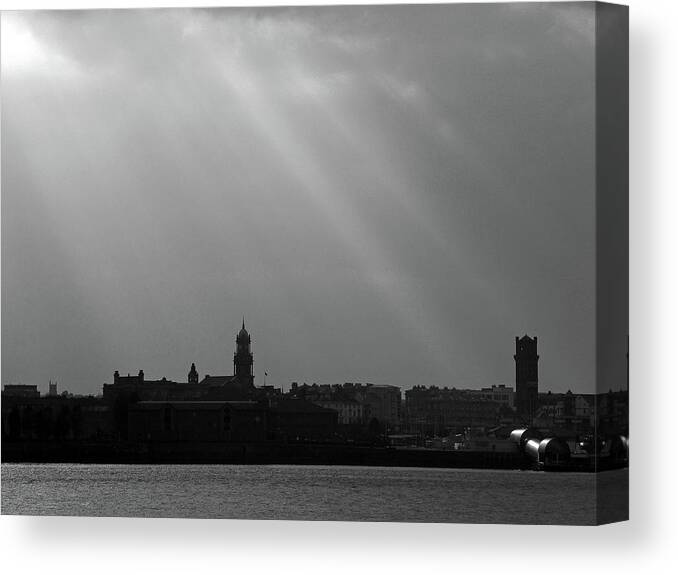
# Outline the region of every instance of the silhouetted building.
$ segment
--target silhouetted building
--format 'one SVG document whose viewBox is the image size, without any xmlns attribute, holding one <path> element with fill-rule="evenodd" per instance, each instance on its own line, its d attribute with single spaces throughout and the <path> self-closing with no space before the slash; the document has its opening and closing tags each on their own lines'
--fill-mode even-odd
<svg viewBox="0 0 678 575">
<path fill-rule="evenodd" d="M 595 396 L 590 394 L 574 394 L 570 391 L 564 393 L 539 393 L 539 405 L 532 422 L 535 428 L 550 430 L 552 435 L 569 436 L 590 432 L 594 424 L 594 412 Z"/>
<path fill-rule="evenodd" d="M 175 401 L 171 402 L 153 401 L 141 401 L 129 408 L 129 439 L 133 441 L 148 442 L 159 441 L 258 442 L 267 440 L 267 407 L 256 401 Z"/>
<path fill-rule="evenodd" d="M 325 408 L 335 410 L 338 414 L 338 423 L 341 425 L 359 425 L 363 424 L 365 419 L 363 405 L 354 399 L 350 398 L 338 399 L 320 399 L 312 401 L 314 404 Z"/>
<path fill-rule="evenodd" d="M 187 382 L 177 382 L 163 378 L 159 380 L 150 380 L 145 378 L 144 370 L 140 370 L 137 375 L 121 376 L 117 370 L 114 374 L 113 384 L 104 384 L 103 395 L 106 400 L 114 402 L 121 398 L 132 403 L 139 401 L 243 401 L 259 399 L 261 395 L 253 384 L 253 355 L 250 348 L 251 338 L 244 325 L 244 320 L 243 325 L 236 338 L 236 351 L 234 355 L 234 375 L 205 375 L 201 382 L 196 366 L 193 362 L 188 373 Z"/>
<path fill-rule="evenodd" d="M 188 374 L 188 383 L 191 384 L 197 384 L 199 379 L 199 377 L 198 373 L 196 369 L 195 363 L 192 363 L 191 366 L 190 370 Z"/>
<path fill-rule="evenodd" d="M 368 383 L 320 384 L 315 383 L 311 385 L 293 382 L 288 396 L 291 398 L 304 399 L 320 406 L 337 411 L 339 425 L 362 425 L 367 426 L 375 421 L 389 431 L 399 427 L 401 418 L 402 395 L 399 387 L 388 385 L 376 385 Z"/>
<path fill-rule="evenodd" d="M 538 405 L 538 364 L 539 356 L 537 353 L 537 337 L 531 338 L 527 334 L 521 338 L 515 337 L 516 351 L 514 357 L 516 368 L 516 385 L 515 404 L 518 415 L 522 418 L 527 425 L 531 425 L 535 416 Z"/>
<path fill-rule="evenodd" d="M 336 410 L 325 408 L 302 399 L 283 399 L 271 402 L 269 410 L 269 436 L 274 439 L 296 442 L 329 440 L 334 437 L 338 419 L 338 414 Z"/>
<path fill-rule="evenodd" d="M 40 394 L 37 388 L 37 385 L 11 384 L 4 384 L 2 393 L 3 397 L 11 397 L 34 398 L 40 397 Z"/>
<path fill-rule="evenodd" d="M 251 338 L 245 327 L 244 317 L 242 327 L 236 338 L 236 351 L 234 355 L 234 376 L 241 382 L 250 386 L 254 386 L 253 361 L 253 354 L 251 350 Z"/>
<path fill-rule="evenodd" d="M 50 379 L 48 390 L 48 396 L 51 397 L 55 397 L 58 395 L 57 382 L 53 383 Z"/>
<path fill-rule="evenodd" d="M 195 364 L 191 364 L 186 383 L 167 380 L 147 380 L 142 370 L 136 375 L 121 376 L 116 370 L 113 384 L 104 384 L 104 398 L 111 407 L 115 423 L 115 432 L 120 439 L 134 441 L 256 442 L 271 439 L 280 439 L 292 441 L 314 441 L 333 438 L 337 422 L 337 412 L 302 400 L 292 401 L 283 399 L 280 391 L 270 386 L 255 388 L 254 383 L 251 335 L 246 331 L 244 320 L 236 339 L 233 375 L 205 375 L 201 381 Z"/>
<path fill-rule="evenodd" d="M 366 383 L 368 384 L 354 384 L 355 388 L 355 399 L 363 405 L 364 417 L 368 423 L 373 420 L 377 420 L 381 424 L 385 426 L 387 433 L 400 428 L 402 416 L 402 393 L 400 387 L 389 385 L 377 385 Z"/>
<path fill-rule="evenodd" d="M 363 406 L 356 401 L 352 388 L 349 390 L 349 384 L 340 385 L 334 384 L 319 384 L 315 383 L 311 385 L 305 384 L 299 385 L 293 381 L 292 387 L 287 396 L 290 405 L 304 405 L 307 401 L 316 406 L 335 411 L 337 415 L 336 423 L 340 425 L 362 425 L 364 421 Z"/>
<path fill-rule="evenodd" d="M 513 410 L 515 406 L 515 393 L 512 387 L 508 387 L 504 384 L 494 385 L 490 387 L 482 388 L 479 390 L 469 390 L 468 392 L 471 397 L 478 399 L 489 400 L 497 402 Z"/>
<path fill-rule="evenodd" d="M 112 407 L 100 398 L 91 397 L 51 396 L 18 396 L 7 395 L 3 390 L 2 397 L 2 439 L 12 441 L 47 441 L 51 440 L 62 441 L 111 439 L 114 431 L 114 421 Z"/>
<path fill-rule="evenodd" d="M 502 404 L 496 401 L 478 398 L 476 390 L 461 390 L 435 387 L 415 386 L 405 392 L 406 404 L 406 424 L 408 431 L 421 433 L 428 436 L 439 435 L 445 435 L 461 431 L 468 427 L 493 427 L 497 425 L 500 419 Z"/>
</svg>

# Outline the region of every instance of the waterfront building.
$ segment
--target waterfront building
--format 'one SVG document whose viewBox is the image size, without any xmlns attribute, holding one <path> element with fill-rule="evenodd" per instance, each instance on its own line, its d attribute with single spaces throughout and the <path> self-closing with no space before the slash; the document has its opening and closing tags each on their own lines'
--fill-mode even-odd
<svg viewBox="0 0 678 575">
<path fill-rule="evenodd" d="M 386 427 L 387 432 L 397 430 L 400 428 L 402 416 L 402 393 L 400 387 L 389 385 L 377 385 L 368 383 L 366 384 L 353 384 L 355 387 L 355 398 L 363 406 L 364 418 L 368 422 L 374 419 Z"/>
<path fill-rule="evenodd" d="M 236 337 L 236 344 L 233 356 L 233 375 L 205 375 L 201 380 L 195 363 L 191 363 L 186 382 L 177 382 L 165 379 L 147 380 L 142 369 L 137 375 L 121 376 L 116 370 L 113 384 L 104 384 L 104 400 L 111 405 L 118 437 L 135 441 L 173 441 L 256 442 L 272 439 L 303 441 L 333 437 L 339 412 L 302 400 L 287 402 L 280 391 L 272 386 L 254 387 L 252 340 L 243 320 L 242 326 Z M 363 416 L 353 410 L 342 410 L 342 415 L 352 421 L 360 420 Z M 362 407 L 354 401 L 354 406 Z"/>
<path fill-rule="evenodd" d="M 341 425 L 360 425 L 365 422 L 365 418 L 363 405 L 354 399 L 350 398 L 338 398 L 334 399 L 320 399 L 313 401 L 314 404 L 327 409 L 331 409 L 336 411 L 338 415 L 338 423 Z"/>
<path fill-rule="evenodd" d="M 570 390 L 566 393 L 539 393 L 539 404 L 532 422 L 534 426 L 540 429 L 558 430 L 561 435 L 574 436 L 578 434 L 591 432 L 594 425 L 594 411 L 595 395 L 574 394 Z"/>
<path fill-rule="evenodd" d="M 283 440 L 287 442 L 295 442 L 329 440 L 334 439 L 338 422 L 338 414 L 336 410 L 323 407 L 302 399 L 293 399 L 281 398 L 270 402 L 268 413 L 268 422 L 269 438 L 277 440 Z"/>
<path fill-rule="evenodd" d="M 213 376 L 208 374 L 200 381 L 196 366 L 193 362 L 188 373 L 187 382 L 177 382 L 164 378 L 157 380 L 146 379 L 144 371 L 140 370 L 137 375 L 122 375 L 115 370 L 112 384 L 103 384 L 103 395 L 105 399 L 114 402 L 120 397 L 139 401 L 239 401 L 260 399 L 260 394 L 254 386 L 253 363 L 253 354 L 251 348 L 251 336 L 245 328 L 244 319 L 242 326 L 236 337 L 236 349 L 233 357 L 234 375 L 221 375 Z"/>
<path fill-rule="evenodd" d="M 475 428 L 495 427 L 499 422 L 503 407 L 501 403 L 488 399 L 481 399 L 476 396 L 477 390 L 463 390 L 435 387 L 415 386 L 405 392 L 406 427 L 409 432 L 417 432 L 427 435 L 447 435 L 451 433 L 456 433 L 470 427 Z"/>
<path fill-rule="evenodd" d="M 311 385 L 293 382 L 288 396 L 292 398 L 301 398 L 312 402 L 317 405 L 337 410 L 339 424 L 346 425 L 362 425 L 366 426 L 375 421 L 387 431 L 398 429 L 401 423 L 402 403 L 401 389 L 395 386 L 348 382 L 343 384 L 319 384 L 315 383 Z"/>
<path fill-rule="evenodd" d="M 75 397 L 68 395 L 48 396 L 20 396 L 8 394 L 3 389 L 2 398 L 2 439 L 12 441 L 42 441 L 103 440 L 112 438 L 114 431 L 113 407 L 102 400 L 93 396 Z"/>
<path fill-rule="evenodd" d="M 36 385 L 14 384 L 4 384 L 2 393 L 3 397 L 12 397 L 31 398 L 40 397 L 40 394 Z"/>
<path fill-rule="evenodd" d="M 129 429 L 128 440 L 146 442 L 162 441 L 197 442 L 205 441 L 248 442 L 259 442 L 267 439 L 267 406 L 255 401 L 175 401 L 171 402 L 155 401 L 143 401 L 130 406 L 128 420 Z"/>
<path fill-rule="evenodd" d="M 499 385 L 493 385 L 490 387 L 481 388 L 480 390 L 468 390 L 469 395 L 475 399 L 488 400 L 496 402 L 511 409 L 515 409 L 515 394 L 514 389 L 503 384 Z"/>
<path fill-rule="evenodd" d="M 337 424 L 342 425 L 361 425 L 365 423 L 365 417 L 363 405 L 356 400 L 353 385 L 349 384 L 340 385 L 320 384 L 315 383 L 311 385 L 305 384 L 299 385 L 295 381 L 287 395 L 288 399 L 306 401 L 323 408 L 333 410 L 337 413 Z"/>
</svg>

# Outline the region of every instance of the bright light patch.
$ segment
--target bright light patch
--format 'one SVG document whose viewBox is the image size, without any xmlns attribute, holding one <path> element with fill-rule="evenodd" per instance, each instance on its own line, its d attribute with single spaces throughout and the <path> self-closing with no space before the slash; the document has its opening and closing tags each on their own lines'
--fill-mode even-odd
<svg viewBox="0 0 678 575">
<path fill-rule="evenodd" d="M 45 52 L 40 44 L 28 29 L 22 27 L 14 20 L 3 15 L 1 31 L 1 61 L 3 71 L 21 69 L 43 64 L 47 60 Z"/>
</svg>

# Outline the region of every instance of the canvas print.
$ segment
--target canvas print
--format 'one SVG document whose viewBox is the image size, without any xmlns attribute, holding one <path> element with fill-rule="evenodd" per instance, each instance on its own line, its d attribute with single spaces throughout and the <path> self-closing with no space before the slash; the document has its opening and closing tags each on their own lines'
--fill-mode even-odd
<svg viewBox="0 0 678 575">
<path fill-rule="evenodd" d="M 2 514 L 362 521 L 504 523 L 592 525 L 628 519 L 629 410 L 628 265 L 628 9 L 610 4 L 580 2 L 62 11 L 10 11 L 1 13 L 2 407 Z"/>
</svg>

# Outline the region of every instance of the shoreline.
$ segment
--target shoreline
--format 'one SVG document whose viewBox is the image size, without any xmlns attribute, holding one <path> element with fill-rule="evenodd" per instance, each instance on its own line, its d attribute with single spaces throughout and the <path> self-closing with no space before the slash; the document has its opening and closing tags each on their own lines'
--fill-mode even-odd
<svg viewBox="0 0 678 575">
<path fill-rule="evenodd" d="M 74 463 L 97 464 L 206 464 L 269 465 L 283 464 L 294 465 L 330 465 L 439 468 L 539 470 L 565 472 L 594 472 L 627 467 L 627 462 L 606 459 L 575 461 L 556 467 L 538 468 L 520 452 L 443 450 L 300 443 L 278 443 L 164 442 L 140 443 L 9 442 L 2 441 L 1 463 Z"/>
</svg>

